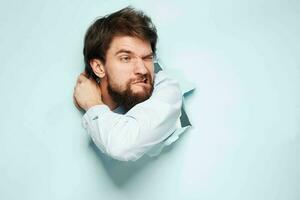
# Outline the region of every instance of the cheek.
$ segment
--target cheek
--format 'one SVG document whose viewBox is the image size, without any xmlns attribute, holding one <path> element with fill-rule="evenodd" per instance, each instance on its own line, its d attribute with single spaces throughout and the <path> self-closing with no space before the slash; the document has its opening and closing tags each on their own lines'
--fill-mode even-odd
<svg viewBox="0 0 300 200">
<path fill-rule="evenodd" d="M 110 60 L 109 64 L 108 62 L 106 73 L 110 80 L 110 84 L 114 85 L 114 86 L 119 88 L 123 90 L 125 90 L 129 81 L 130 81 L 131 74 L 132 72 L 130 66 L 126 66 L 119 63 L 114 60 Z"/>
<path fill-rule="evenodd" d="M 130 81 L 130 76 L 124 73 L 121 73 L 117 74 L 117 76 L 113 74 L 112 73 L 109 77 L 110 81 L 110 84 L 114 86 L 115 88 L 119 88 L 119 90 L 124 91 L 127 89 L 127 86 Z"/>
<path fill-rule="evenodd" d="M 151 76 L 153 82 L 154 74 L 154 64 L 152 63 L 147 66 L 149 74 L 151 75 Z"/>
<path fill-rule="evenodd" d="M 120 69 L 120 71 L 119 69 L 115 75 L 115 80 L 119 82 L 119 83 L 123 85 L 128 83 L 129 80 L 130 82 L 131 72 L 128 70 Z"/>
</svg>

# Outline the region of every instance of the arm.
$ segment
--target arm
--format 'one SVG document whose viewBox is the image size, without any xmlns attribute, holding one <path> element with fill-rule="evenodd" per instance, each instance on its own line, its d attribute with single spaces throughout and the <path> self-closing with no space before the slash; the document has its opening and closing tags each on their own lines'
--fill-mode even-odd
<svg viewBox="0 0 300 200">
<path fill-rule="evenodd" d="M 152 96 L 147 100 L 135 106 L 124 115 L 111 112 L 107 105 L 97 105 L 90 108 L 83 117 L 84 126 L 95 143 L 102 152 L 107 154 L 116 159 L 125 161 L 138 159 L 153 146 L 163 141 L 164 140 L 175 131 L 175 124 L 181 114 L 182 96 L 178 83 L 174 80 L 167 77 L 163 71 L 160 71 L 156 76 L 154 90 Z"/>
</svg>

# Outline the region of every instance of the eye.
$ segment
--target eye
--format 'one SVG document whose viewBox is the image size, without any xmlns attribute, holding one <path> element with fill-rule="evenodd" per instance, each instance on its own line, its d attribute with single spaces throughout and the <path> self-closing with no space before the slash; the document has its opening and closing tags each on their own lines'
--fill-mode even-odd
<svg viewBox="0 0 300 200">
<path fill-rule="evenodd" d="M 143 59 L 146 61 L 153 61 L 154 57 L 155 56 L 150 55 L 152 56 L 148 56 Z"/>
<path fill-rule="evenodd" d="M 129 62 L 131 58 L 128 56 L 121 56 L 120 59 L 121 62 L 128 63 Z"/>
</svg>

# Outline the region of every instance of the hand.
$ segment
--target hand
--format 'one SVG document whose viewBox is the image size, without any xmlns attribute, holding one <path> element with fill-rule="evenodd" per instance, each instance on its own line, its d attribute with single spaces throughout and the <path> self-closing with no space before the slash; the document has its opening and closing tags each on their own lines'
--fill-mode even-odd
<svg viewBox="0 0 300 200">
<path fill-rule="evenodd" d="M 101 96 L 101 91 L 99 87 L 95 81 L 91 79 L 88 79 L 85 73 L 81 73 L 77 80 L 76 86 L 74 87 L 73 100 L 76 107 L 80 109 L 81 108 L 85 110 L 86 111 L 91 107 L 96 105 L 103 104 Z"/>
</svg>

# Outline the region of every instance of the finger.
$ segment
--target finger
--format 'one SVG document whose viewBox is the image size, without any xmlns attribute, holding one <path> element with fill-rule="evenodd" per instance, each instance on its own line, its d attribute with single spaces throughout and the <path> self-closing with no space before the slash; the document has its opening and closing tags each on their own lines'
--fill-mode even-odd
<svg viewBox="0 0 300 200">
<path fill-rule="evenodd" d="M 81 110 L 82 109 L 79 105 L 74 95 L 73 96 L 73 102 L 77 109 Z"/>
<path fill-rule="evenodd" d="M 82 74 L 78 77 L 77 82 L 78 83 L 80 83 L 88 79 L 83 75 Z"/>
<path fill-rule="evenodd" d="M 88 76 L 86 72 L 84 71 L 80 74 L 86 77 L 87 79 L 88 77 Z"/>
</svg>

